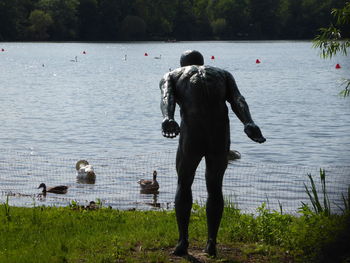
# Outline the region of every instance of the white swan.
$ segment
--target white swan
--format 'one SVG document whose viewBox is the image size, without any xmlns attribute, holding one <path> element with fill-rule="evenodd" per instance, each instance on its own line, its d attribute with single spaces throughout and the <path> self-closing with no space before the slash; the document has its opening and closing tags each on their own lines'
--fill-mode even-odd
<svg viewBox="0 0 350 263">
<path fill-rule="evenodd" d="M 70 62 L 78 62 L 77 57 L 76 55 L 74 60 L 70 60 Z"/>
<path fill-rule="evenodd" d="M 85 183 L 95 183 L 96 176 L 94 170 L 94 168 L 85 160 L 79 160 L 76 164 L 77 176 L 78 182 Z"/>
</svg>

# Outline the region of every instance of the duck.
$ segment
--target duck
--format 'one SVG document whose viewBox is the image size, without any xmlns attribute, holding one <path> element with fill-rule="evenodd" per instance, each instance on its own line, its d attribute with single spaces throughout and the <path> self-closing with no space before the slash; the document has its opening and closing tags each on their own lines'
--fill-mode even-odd
<svg viewBox="0 0 350 263">
<path fill-rule="evenodd" d="M 70 62 L 78 62 L 77 56 L 76 55 L 74 60 L 70 60 Z"/>
<path fill-rule="evenodd" d="M 161 59 L 161 55 L 154 57 L 154 59 Z"/>
<path fill-rule="evenodd" d="M 228 160 L 233 160 L 240 159 L 241 157 L 241 155 L 238 151 L 234 150 L 229 150 L 228 154 L 227 158 L 228 156 Z"/>
<path fill-rule="evenodd" d="M 142 194 L 143 193 L 152 193 L 157 192 L 159 188 L 159 184 L 156 179 L 157 175 L 157 171 L 154 170 L 153 173 L 153 180 L 150 180 L 142 179 L 138 181 L 138 184 L 140 184 Z"/>
<path fill-rule="evenodd" d="M 68 186 L 63 185 L 51 187 L 46 187 L 46 185 L 45 183 L 41 183 L 38 188 L 38 189 L 43 188 L 42 194 L 43 192 L 44 196 L 47 192 L 58 194 L 66 194 L 68 189 Z"/>
<path fill-rule="evenodd" d="M 89 163 L 87 160 L 80 160 L 76 163 L 77 177 L 77 178 L 79 182 L 88 183 L 95 183 L 96 176 L 94 170 L 94 168 Z"/>
</svg>

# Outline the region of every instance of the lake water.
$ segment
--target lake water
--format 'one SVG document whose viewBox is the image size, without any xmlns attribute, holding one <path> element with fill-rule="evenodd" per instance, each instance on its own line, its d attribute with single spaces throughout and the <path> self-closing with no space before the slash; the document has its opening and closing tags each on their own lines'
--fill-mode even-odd
<svg viewBox="0 0 350 263">
<path fill-rule="evenodd" d="M 54 182 L 60 182 L 45 172 L 35 180 L 30 176 L 31 172 L 19 174 L 17 180 L 7 180 L 11 175 L 8 167 L 12 160 L 33 162 L 30 156 L 39 156 L 48 160 L 72 160 L 82 159 L 111 161 L 118 168 L 117 159 L 135 156 L 151 156 L 155 153 L 169 152 L 170 161 L 177 147 L 177 139 L 170 140 L 162 137 L 160 129 L 162 117 L 159 107 L 160 99 L 159 81 L 163 74 L 179 66 L 179 57 L 184 50 L 197 49 L 203 54 L 206 64 L 226 69 L 232 73 L 241 92 L 248 102 L 253 119 L 260 127 L 267 141 L 262 145 L 252 142 L 243 132 L 243 126 L 231 111 L 230 115 L 232 148 L 237 150 L 243 155 L 236 165 L 257 164 L 287 167 L 302 167 L 349 166 L 350 154 L 350 98 L 342 98 L 338 94 L 342 88 L 340 79 L 349 78 L 350 60 L 346 57 L 338 56 L 329 61 L 319 58 L 318 50 L 312 48 L 312 42 L 277 41 L 273 42 L 187 42 L 167 43 L 153 42 L 131 43 L 0 43 L 0 49 L 5 48 L 0 54 L 0 144 L 2 148 L 0 154 L 3 168 L 1 188 L 16 191 L 15 183 L 28 176 L 22 186 L 28 193 L 33 185 L 27 182 L 38 183 L 45 176 Z M 342 185 L 350 182 L 349 169 L 345 169 Z M 151 174 L 151 167 L 141 173 Z M 334 69 L 337 63 L 341 65 L 342 69 Z M 261 60 L 260 64 L 255 63 L 256 59 Z M 176 120 L 180 121 L 178 112 Z"/>
</svg>

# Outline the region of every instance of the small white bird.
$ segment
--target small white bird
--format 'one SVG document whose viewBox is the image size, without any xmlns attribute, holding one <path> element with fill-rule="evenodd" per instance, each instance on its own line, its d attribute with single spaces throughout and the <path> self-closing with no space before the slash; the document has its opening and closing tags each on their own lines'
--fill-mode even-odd
<svg viewBox="0 0 350 263">
<path fill-rule="evenodd" d="M 70 62 L 78 62 L 77 56 L 76 55 L 74 60 L 70 60 Z"/>
<path fill-rule="evenodd" d="M 96 176 L 94 170 L 94 168 L 90 165 L 88 161 L 84 160 L 80 160 L 76 163 L 77 177 L 79 182 L 91 183 L 95 183 Z"/>
</svg>

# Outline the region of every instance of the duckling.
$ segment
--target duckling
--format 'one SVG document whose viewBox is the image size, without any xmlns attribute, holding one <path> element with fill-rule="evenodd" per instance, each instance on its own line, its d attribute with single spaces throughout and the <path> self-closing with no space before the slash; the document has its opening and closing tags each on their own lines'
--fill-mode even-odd
<svg viewBox="0 0 350 263">
<path fill-rule="evenodd" d="M 47 188 L 45 184 L 46 183 L 41 183 L 38 188 L 38 189 L 43 188 L 43 191 L 42 191 L 45 196 L 47 192 L 58 194 L 63 194 L 67 193 L 68 186 L 60 185 L 61 186 L 49 187 Z"/>
<path fill-rule="evenodd" d="M 153 193 L 158 191 L 159 187 L 159 185 L 156 179 L 157 175 L 157 172 L 155 171 L 153 171 L 153 180 L 148 180 L 142 179 L 137 182 L 140 184 L 142 193 Z"/>
<path fill-rule="evenodd" d="M 76 164 L 77 176 L 78 182 L 87 183 L 95 183 L 96 176 L 93 168 L 92 165 L 90 165 L 88 161 L 84 160 L 79 160 Z"/>
<path fill-rule="evenodd" d="M 233 160 L 240 159 L 241 157 L 241 155 L 238 151 L 234 150 L 229 150 L 228 154 L 227 158 L 228 156 L 228 160 Z"/>
</svg>

